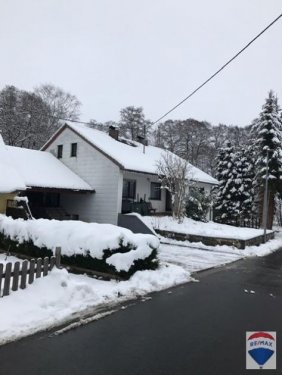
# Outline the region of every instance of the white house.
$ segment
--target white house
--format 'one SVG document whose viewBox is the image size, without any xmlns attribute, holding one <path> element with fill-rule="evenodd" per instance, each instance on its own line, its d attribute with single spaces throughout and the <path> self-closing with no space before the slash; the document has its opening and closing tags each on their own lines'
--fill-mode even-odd
<svg viewBox="0 0 282 375">
<path fill-rule="evenodd" d="M 159 148 L 132 141 L 119 137 L 118 130 L 111 127 L 108 134 L 85 125 L 74 123 L 69 123 L 60 128 L 43 147 L 41 151 L 48 151 L 83 181 L 88 187 L 88 194 L 79 194 L 74 196 L 73 191 L 58 191 L 57 201 L 64 210 L 82 220 L 88 222 L 108 223 L 117 224 L 119 214 L 132 211 L 141 212 L 145 210 L 158 213 L 170 211 L 171 207 L 170 194 L 165 190 L 160 188 L 160 183 L 156 174 L 157 164 L 165 150 Z M 210 192 L 211 187 L 218 182 L 212 177 L 194 166 L 189 166 L 191 177 L 197 186 Z"/>
</svg>

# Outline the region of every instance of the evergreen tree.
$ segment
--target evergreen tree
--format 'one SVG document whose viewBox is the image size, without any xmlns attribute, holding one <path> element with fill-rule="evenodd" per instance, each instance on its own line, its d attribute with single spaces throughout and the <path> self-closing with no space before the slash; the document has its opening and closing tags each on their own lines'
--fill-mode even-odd
<svg viewBox="0 0 282 375">
<path fill-rule="evenodd" d="M 251 219 L 253 211 L 254 191 L 253 187 L 254 171 L 254 166 L 253 162 L 252 157 L 248 149 L 243 147 L 240 151 L 237 151 L 234 155 L 234 165 L 231 178 L 232 182 L 232 187 L 231 191 L 232 195 L 232 199 L 230 203 L 232 206 L 232 211 L 234 216 L 234 220 L 240 225 L 242 225 L 242 222 Z"/>
<path fill-rule="evenodd" d="M 269 184 L 269 198 L 268 205 L 269 209 L 268 222 L 268 228 L 272 228 L 274 212 L 274 204 L 275 194 L 281 190 L 282 166 L 282 139 L 281 132 L 282 126 L 281 119 L 279 115 L 279 110 L 278 101 L 273 92 L 274 91 L 270 91 L 259 117 L 252 125 L 252 131 L 254 138 L 254 151 L 256 159 L 255 166 L 256 171 L 255 182 L 255 187 L 257 192 L 258 200 L 259 213 L 262 221 L 264 188 L 266 176 L 268 172 Z M 268 155 L 268 171 L 267 170 L 267 153 Z"/>
<path fill-rule="evenodd" d="M 189 190 L 189 194 L 186 203 L 186 215 L 187 217 L 197 221 L 207 222 L 207 214 L 211 204 L 211 200 L 210 195 L 206 194 L 205 191 L 202 190 L 196 187 L 191 187 Z"/>
<path fill-rule="evenodd" d="M 234 206 L 232 201 L 234 194 L 234 183 L 233 179 L 234 167 L 234 149 L 230 142 L 226 142 L 225 147 L 221 148 L 216 159 L 216 177 L 219 182 L 218 186 L 216 189 L 214 210 L 215 208 L 215 217 L 216 221 L 227 223 L 233 223 L 234 217 Z"/>
</svg>

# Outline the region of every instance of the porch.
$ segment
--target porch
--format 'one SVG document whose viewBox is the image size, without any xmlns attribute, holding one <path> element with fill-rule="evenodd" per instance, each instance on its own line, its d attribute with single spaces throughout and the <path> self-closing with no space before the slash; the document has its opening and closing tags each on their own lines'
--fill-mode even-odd
<svg viewBox="0 0 282 375">
<path fill-rule="evenodd" d="M 154 175 L 135 172 L 125 171 L 123 175 L 122 201 L 121 212 L 123 214 L 135 212 L 145 216 L 148 215 L 169 214 L 171 211 L 171 198 L 170 194 L 166 189 L 162 189 L 159 181 L 158 176 Z"/>
<path fill-rule="evenodd" d="M 90 193 L 89 192 L 79 191 L 75 191 L 59 189 L 32 188 L 22 193 L 22 195 L 28 198 L 28 205 L 32 216 L 36 219 L 44 218 L 42 219 L 68 220 L 80 220 L 79 202 Z M 25 202 L 8 201 L 7 206 L 6 215 L 15 218 L 28 218 L 28 213 L 25 214 L 28 209 Z M 71 199 L 74 205 L 64 204 Z"/>
</svg>

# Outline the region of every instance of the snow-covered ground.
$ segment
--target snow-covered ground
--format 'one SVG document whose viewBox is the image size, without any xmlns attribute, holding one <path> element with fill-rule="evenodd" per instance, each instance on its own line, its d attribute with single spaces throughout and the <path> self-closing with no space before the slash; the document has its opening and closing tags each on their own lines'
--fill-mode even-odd
<svg viewBox="0 0 282 375">
<path fill-rule="evenodd" d="M 242 251 L 228 246 L 209 247 L 199 243 L 188 243 L 165 239 L 160 239 L 166 243 L 161 243 L 159 251 L 160 269 L 155 271 L 138 271 L 127 281 L 104 281 L 81 275 L 70 274 L 65 270 L 54 269 L 47 277 L 38 279 L 26 289 L 11 293 L 11 295 L 0 300 L 0 344 L 29 335 L 38 331 L 52 328 L 88 314 L 102 307 L 109 308 L 109 310 L 116 309 L 113 305 L 152 292 L 162 290 L 183 283 L 194 280 L 196 276 L 193 272 L 230 263 L 246 256 L 265 255 L 282 247 L 282 233 L 277 233 L 276 239 L 257 247 L 249 247 Z M 0 262 L 15 261 L 16 257 L 10 257 L 6 259 L 5 255 L 0 255 Z"/>
<path fill-rule="evenodd" d="M 151 228 L 176 232 L 194 235 L 198 235 L 221 238 L 226 238 L 246 240 L 263 234 L 263 229 L 241 228 L 233 226 L 212 222 L 212 221 L 205 223 L 193 220 L 189 218 L 184 218 L 183 223 L 180 224 L 170 216 L 159 217 L 157 216 L 146 216 L 141 219 Z"/>
</svg>

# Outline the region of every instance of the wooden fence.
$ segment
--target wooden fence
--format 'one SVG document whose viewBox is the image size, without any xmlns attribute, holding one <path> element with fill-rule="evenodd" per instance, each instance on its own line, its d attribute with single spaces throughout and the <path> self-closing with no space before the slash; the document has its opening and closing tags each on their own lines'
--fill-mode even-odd
<svg viewBox="0 0 282 375">
<path fill-rule="evenodd" d="M 18 262 L 12 263 L 10 262 L 5 265 L 0 262 L 0 297 L 9 296 L 10 290 L 15 291 L 19 289 L 25 289 L 28 284 L 32 284 L 36 278 L 45 277 L 53 268 L 55 266 L 59 268 L 61 260 L 61 249 L 56 247 L 56 252 L 55 256 L 49 257 L 26 260 L 22 262 Z"/>
</svg>

